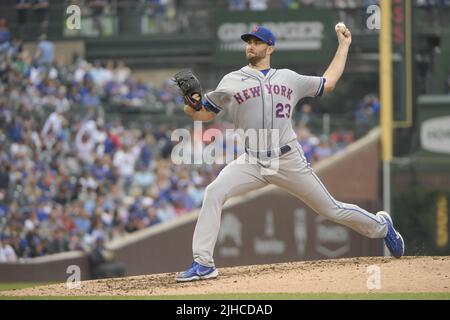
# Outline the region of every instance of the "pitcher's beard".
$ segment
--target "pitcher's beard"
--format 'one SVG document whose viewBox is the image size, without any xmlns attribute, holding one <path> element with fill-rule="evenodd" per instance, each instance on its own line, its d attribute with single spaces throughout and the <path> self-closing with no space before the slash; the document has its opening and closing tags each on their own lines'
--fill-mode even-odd
<svg viewBox="0 0 450 320">
<path fill-rule="evenodd" d="M 256 66 L 262 59 L 263 61 L 263 58 L 255 55 L 251 57 L 247 57 L 247 59 L 250 65 Z"/>
</svg>

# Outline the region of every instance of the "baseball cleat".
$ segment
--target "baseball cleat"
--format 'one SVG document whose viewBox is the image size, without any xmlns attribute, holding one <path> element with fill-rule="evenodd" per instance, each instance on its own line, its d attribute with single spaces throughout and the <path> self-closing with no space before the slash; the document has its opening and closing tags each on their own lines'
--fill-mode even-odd
<svg viewBox="0 0 450 320">
<path fill-rule="evenodd" d="M 376 214 L 384 219 L 387 223 L 388 231 L 384 239 L 386 247 L 388 248 L 392 256 L 399 258 L 404 255 L 404 247 L 405 249 L 404 241 L 402 237 L 399 232 L 394 229 L 392 220 L 389 214 L 385 211 L 381 211 Z"/>
<path fill-rule="evenodd" d="M 218 270 L 214 267 L 210 267 L 204 266 L 194 261 L 190 267 L 185 271 L 178 274 L 176 278 L 177 283 L 178 282 L 186 282 L 200 280 L 212 279 L 217 278 L 218 274 Z"/>
</svg>

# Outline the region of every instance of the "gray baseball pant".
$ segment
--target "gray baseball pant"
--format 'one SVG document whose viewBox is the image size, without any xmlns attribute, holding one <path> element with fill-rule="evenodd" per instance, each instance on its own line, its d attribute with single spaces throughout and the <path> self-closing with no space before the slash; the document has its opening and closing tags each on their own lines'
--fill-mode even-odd
<svg viewBox="0 0 450 320">
<path fill-rule="evenodd" d="M 334 222 L 344 225 L 369 238 L 384 238 L 387 233 L 387 226 L 381 218 L 355 205 L 339 202 L 332 197 L 307 162 L 301 147 L 296 142 L 291 144 L 292 150 L 276 159 L 278 168 L 277 174 L 263 175 L 265 165 L 255 161 L 249 161 L 249 155 L 245 153 L 225 167 L 218 176 L 206 189 L 202 207 L 196 225 L 193 238 L 193 255 L 195 261 L 205 266 L 214 266 L 213 253 L 220 227 L 222 206 L 231 197 L 264 187 L 268 184 L 274 184 L 301 200 L 320 215 Z"/>
</svg>

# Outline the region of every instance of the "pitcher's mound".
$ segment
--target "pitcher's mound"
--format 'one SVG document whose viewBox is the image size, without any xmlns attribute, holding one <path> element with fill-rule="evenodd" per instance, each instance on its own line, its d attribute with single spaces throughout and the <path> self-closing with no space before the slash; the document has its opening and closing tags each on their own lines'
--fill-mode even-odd
<svg viewBox="0 0 450 320">
<path fill-rule="evenodd" d="M 65 284 L 61 284 L 25 289 L 0 292 L 0 295 L 17 296 L 107 296 L 128 295 L 132 296 L 173 295 L 224 293 L 361 293 L 373 292 L 394 293 L 450 292 L 450 257 L 404 257 L 400 259 L 380 257 L 364 257 L 333 260 L 327 260 L 225 268 L 219 268 L 219 277 L 214 280 L 199 281 L 179 284 L 175 282 L 175 273 L 171 273 L 89 281 L 82 282 L 80 289 L 69 289 Z"/>
</svg>

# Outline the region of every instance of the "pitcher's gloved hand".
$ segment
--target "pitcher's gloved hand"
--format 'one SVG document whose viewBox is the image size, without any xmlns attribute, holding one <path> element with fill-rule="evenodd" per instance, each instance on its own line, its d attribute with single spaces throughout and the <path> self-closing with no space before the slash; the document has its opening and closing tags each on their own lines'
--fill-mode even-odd
<svg viewBox="0 0 450 320">
<path fill-rule="evenodd" d="M 173 80 L 180 89 L 184 98 L 185 104 L 191 106 L 194 110 L 198 111 L 202 109 L 202 90 L 200 82 L 197 78 L 192 72 L 191 70 L 182 70 L 175 74 Z"/>
</svg>

